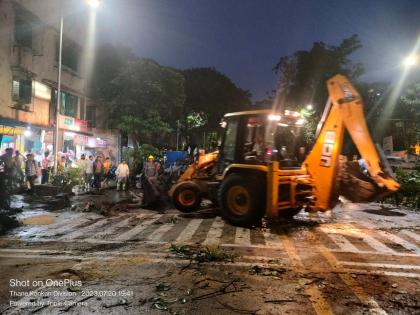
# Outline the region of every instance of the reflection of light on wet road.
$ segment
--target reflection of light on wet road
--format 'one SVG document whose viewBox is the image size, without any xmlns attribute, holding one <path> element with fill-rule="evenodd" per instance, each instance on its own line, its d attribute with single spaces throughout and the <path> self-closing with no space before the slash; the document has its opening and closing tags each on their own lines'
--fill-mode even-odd
<svg viewBox="0 0 420 315">
<path fill-rule="evenodd" d="M 21 195 L 14 195 L 12 196 L 11 197 L 11 207 L 13 208 L 17 208 L 28 207 L 30 204 L 26 202 L 25 201 L 25 196 Z"/>
</svg>

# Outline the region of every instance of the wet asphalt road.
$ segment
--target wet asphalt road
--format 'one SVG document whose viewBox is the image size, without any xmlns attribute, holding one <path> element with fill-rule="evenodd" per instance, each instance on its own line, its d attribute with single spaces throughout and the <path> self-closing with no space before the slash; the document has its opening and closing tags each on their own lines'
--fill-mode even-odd
<svg viewBox="0 0 420 315">
<path fill-rule="evenodd" d="M 56 314 L 62 313 L 85 314 L 97 313 L 102 314 L 162 314 L 166 313 L 207 314 L 285 314 L 420 314 L 420 215 L 412 211 L 373 204 L 364 205 L 344 203 L 330 213 L 316 214 L 301 213 L 291 222 L 266 222 L 262 228 L 246 229 L 231 226 L 222 221 L 213 208 L 187 215 L 171 209 L 162 213 L 141 209 L 132 209 L 104 217 L 96 213 L 67 211 L 48 212 L 36 207 L 23 212 L 19 217 L 23 224 L 0 239 L 1 311 L 5 314 Z M 197 263 L 169 250 L 170 244 L 218 248 L 215 252 L 227 253 L 229 258 L 218 262 Z M 46 279 L 69 279 L 82 282 L 82 287 L 77 289 L 66 286 L 45 286 Z M 22 297 L 10 292 L 30 292 L 35 290 L 42 292 L 76 292 L 76 296 L 30 296 Z M 37 287 L 11 286 L 10 279 L 40 280 L 44 285 Z M 171 288 L 161 293 L 155 286 L 163 282 Z M 228 288 L 223 291 L 223 283 L 230 284 Z M 108 290 L 109 296 L 99 296 Z M 221 294 L 212 295 L 219 288 Z"/>
</svg>

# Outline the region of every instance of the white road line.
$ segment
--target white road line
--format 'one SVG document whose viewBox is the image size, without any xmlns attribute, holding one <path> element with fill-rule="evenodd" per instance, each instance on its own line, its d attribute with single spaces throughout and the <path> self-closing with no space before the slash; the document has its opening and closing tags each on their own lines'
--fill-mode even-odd
<svg viewBox="0 0 420 315">
<path fill-rule="evenodd" d="M 416 265 L 399 264 L 379 263 L 356 262 L 350 261 L 341 261 L 339 262 L 343 265 L 352 266 L 359 266 L 368 267 L 381 268 L 402 269 L 416 270 L 420 270 L 420 266 Z"/>
<path fill-rule="evenodd" d="M 420 242 L 420 235 L 414 232 L 406 230 L 402 230 L 401 233 L 402 233 L 419 242 Z"/>
<path fill-rule="evenodd" d="M 224 223 L 222 219 L 218 217 L 216 217 L 209 231 L 208 232 L 207 236 L 203 243 L 205 245 L 215 245 L 219 244 L 223 231 Z"/>
<path fill-rule="evenodd" d="M 73 232 L 73 229 L 80 225 L 84 224 L 92 220 L 85 218 L 81 218 L 81 216 L 77 216 L 79 217 L 74 218 L 69 222 L 65 224 L 60 224 L 60 226 L 56 228 L 50 229 L 52 230 L 47 229 L 47 233 L 44 234 L 43 237 L 47 237 L 54 236 L 58 234 L 62 234 L 68 232 Z"/>
<path fill-rule="evenodd" d="M 272 233 L 268 231 L 263 231 L 263 234 L 266 246 L 264 247 L 271 248 L 278 248 L 282 247 L 282 243 L 280 237 L 279 239 L 279 235 Z M 257 244 L 256 246 L 258 246 Z"/>
<path fill-rule="evenodd" d="M 356 247 L 346 238 L 341 234 L 339 230 L 332 227 L 327 226 L 323 227 L 318 228 L 329 237 L 335 244 L 339 246 L 341 250 L 349 252 L 354 252 L 356 253 L 361 251 Z"/>
<path fill-rule="evenodd" d="M 363 231 L 361 229 L 357 228 L 351 224 L 347 225 L 340 225 L 342 228 L 343 233 L 350 234 L 358 238 L 362 238 L 367 244 L 375 250 L 381 253 L 395 253 L 395 251 L 390 248 L 373 237 L 369 235 Z"/>
<path fill-rule="evenodd" d="M 392 271 L 364 270 L 346 268 L 345 271 L 352 274 L 369 274 L 367 275 L 373 274 L 378 275 L 391 276 L 407 278 L 419 278 L 420 280 L 420 274 L 418 273 L 395 272 Z"/>
<path fill-rule="evenodd" d="M 66 240 L 73 239 L 77 238 L 81 236 L 86 236 L 87 233 L 94 231 L 98 228 L 102 227 L 110 222 L 110 220 L 106 219 L 102 219 L 92 224 L 82 228 L 76 230 L 57 239 L 60 240 Z"/>
<path fill-rule="evenodd" d="M 243 227 L 238 227 L 237 229 L 236 227 L 235 243 L 239 245 L 247 246 L 251 245 L 251 240 L 250 229 L 242 228 Z"/>
<path fill-rule="evenodd" d="M 170 223 L 167 223 L 162 225 L 147 237 L 147 240 L 156 241 L 160 241 L 164 234 L 174 227 L 174 224 Z"/>
<path fill-rule="evenodd" d="M 360 254 L 364 256 L 367 255 L 380 255 L 392 257 L 392 256 L 407 257 L 420 257 L 420 255 L 411 253 L 401 253 L 395 252 L 391 253 L 387 253 L 375 251 L 364 251 L 352 252 L 346 251 L 339 249 L 327 249 L 331 252 L 336 253 L 349 253 Z"/>
<path fill-rule="evenodd" d="M 150 225 L 159 219 L 162 215 L 157 215 L 159 216 L 149 219 L 148 219 L 140 224 L 129 230 L 124 233 L 120 234 L 119 236 L 115 238 L 115 240 L 122 241 L 128 240 L 135 236 L 145 229 Z"/>
<path fill-rule="evenodd" d="M 119 229 L 123 227 L 127 227 L 132 219 L 134 218 L 130 216 L 130 217 L 127 218 L 114 225 L 108 227 L 105 231 L 98 233 L 94 235 L 93 239 L 97 239 L 105 236 L 110 235 L 114 233 Z M 145 214 L 141 214 L 143 215 L 136 216 L 136 218 L 141 218 L 145 216 Z"/>
<path fill-rule="evenodd" d="M 407 241 L 406 240 L 395 235 L 386 231 L 379 230 L 375 231 L 379 234 L 395 243 L 400 245 L 406 249 L 416 253 L 419 254 L 420 254 L 420 249 L 415 245 Z"/>
<path fill-rule="evenodd" d="M 203 220 L 204 219 L 192 219 L 188 224 L 177 238 L 176 241 L 179 242 L 186 242 L 190 240 L 201 224 Z"/>
</svg>

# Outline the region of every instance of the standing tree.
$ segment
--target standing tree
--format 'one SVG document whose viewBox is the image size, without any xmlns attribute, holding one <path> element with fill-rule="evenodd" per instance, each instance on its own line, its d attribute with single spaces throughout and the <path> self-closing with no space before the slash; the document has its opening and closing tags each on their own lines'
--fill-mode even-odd
<svg viewBox="0 0 420 315">
<path fill-rule="evenodd" d="M 315 121 L 318 121 L 322 110 L 327 99 L 326 81 L 335 74 L 343 74 L 347 76 L 352 80 L 357 79 L 363 72 L 363 67 L 360 63 L 353 64 L 349 58 L 352 53 L 361 47 L 360 39 L 355 35 L 345 39 L 337 46 L 329 46 L 322 42 L 315 42 L 310 50 L 303 50 L 297 51 L 291 55 L 281 57 L 274 68 L 275 73 L 279 76 L 279 83 L 277 92 L 274 101 L 275 108 L 281 111 L 287 108 L 292 109 L 299 110 L 305 107 L 306 105 L 311 104 L 315 110 L 314 114 L 307 118 L 309 123 L 305 125 L 305 142 L 308 144 L 312 142 L 316 126 Z"/>
<path fill-rule="evenodd" d="M 116 126 L 130 135 L 136 148 L 142 143 L 149 143 L 155 145 L 161 144 L 163 138 L 172 128 L 176 119 L 181 117 L 180 114 L 185 98 L 184 89 L 184 80 L 181 74 L 169 68 L 161 66 L 153 60 L 147 59 L 135 59 L 126 63 L 115 78 L 111 81 L 108 87 L 108 100 L 107 104 L 109 109 L 111 122 Z"/>
<path fill-rule="evenodd" d="M 285 106 L 293 108 L 298 108 L 307 104 L 312 104 L 316 110 L 322 109 L 327 97 L 325 85 L 326 81 L 335 74 L 342 74 L 347 76 L 352 80 L 357 79 L 363 72 L 363 66 L 359 63 L 353 64 L 349 58 L 352 53 L 361 47 L 357 34 L 345 39 L 337 46 L 329 46 L 322 42 L 315 42 L 310 50 L 304 50 L 298 51 L 289 56 L 282 56 L 274 69 L 275 73 L 279 76 L 279 88 L 278 95 L 281 102 L 280 106 Z"/>
<path fill-rule="evenodd" d="M 250 106 L 250 93 L 238 87 L 227 77 L 213 68 L 195 68 L 181 71 L 185 78 L 185 86 L 186 100 L 183 115 L 183 124 L 184 132 L 190 143 L 201 143 L 203 139 L 203 134 L 213 136 L 218 129 L 220 121 L 224 114 L 228 112 L 243 110 Z M 206 141 L 208 145 L 213 139 L 210 137 Z"/>
</svg>

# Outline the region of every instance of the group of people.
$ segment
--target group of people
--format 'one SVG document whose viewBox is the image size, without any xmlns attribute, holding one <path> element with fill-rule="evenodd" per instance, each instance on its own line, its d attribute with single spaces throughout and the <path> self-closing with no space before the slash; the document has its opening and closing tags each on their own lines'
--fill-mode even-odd
<svg viewBox="0 0 420 315">
<path fill-rule="evenodd" d="M 110 158 L 106 157 L 104 162 L 102 156 L 98 156 L 94 159 L 91 154 L 87 159 L 85 154 L 82 154 L 80 159 L 76 163 L 81 170 L 83 176 L 83 180 L 86 191 L 92 188 L 98 189 L 104 187 L 109 187 L 109 180 L 115 175 L 113 170 L 114 166 Z M 126 189 L 126 185 L 130 174 L 128 165 L 125 160 L 123 160 L 118 166 L 115 171 L 117 182 L 117 191 L 121 187 L 124 191 Z"/>
<path fill-rule="evenodd" d="M 38 179 L 41 184 L 49 183 L 54 165 L 54 160 L 50 152 L 46 151 L 43 155 L 42 160 L 36 159 L 34 153 L 29 153 L 25 156 L 17 150 L 15 151 L 11 148 L 6 148 L 5 153 L 0 156 L 0 165 L 5 186 L 10 190 L 26 186 L 27 192 L 34 193 L 35 185 Z M 58 159 L 57 169 L 58 173 L 64 172 L 70 167 L 76 166 L 81 170 L 83 186 L 85 190 L 97 189 L 109 187 L 109 181 L 114 178 L 117 183 L 117 190 L 127 190 L 130 173 L 129 165 L 124 158 L 117 167 L 108 156 L 104 159 L 101 155 L 95 156 L 82 154 L 79 160 L 69 162 L 65 155 L 60 155 Z M 151 180 L 155 179 L 161 171 L 161 164 L 155 160 L 153 156 L 149 156 L 141 171 Z"/>
<path fill-rule="evenodd" d="M 35 183 L 36 179 L 41 175 L 41 183 L 47 183 L 51 167 L 49 157 L 49 152 L 45 152 L 45 157 L 41 163 L 37 162 L 33 153 L 26 154 L 26 157 L 17 150 L 15 151 L 11 148 L 6 148 L 5 153 L 0 156 L 0 161 L 4 174 L 4 178 L 6 189 L 11 189 L 24 186 L 26 182 L 27 191 L 30 193 L 34 193 Z"/>
</svg>

